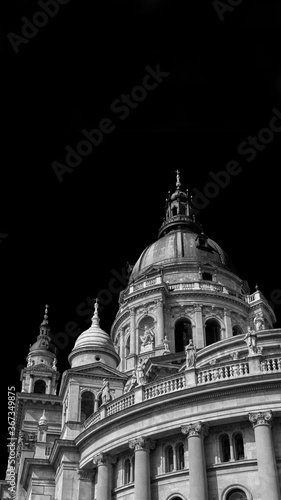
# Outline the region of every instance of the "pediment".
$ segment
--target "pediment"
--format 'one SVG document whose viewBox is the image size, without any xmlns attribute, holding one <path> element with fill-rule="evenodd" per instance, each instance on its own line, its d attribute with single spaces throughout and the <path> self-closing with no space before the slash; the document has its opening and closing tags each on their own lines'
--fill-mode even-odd
<svg viewBox="0 0 281 500">
<path fill-rule="evenodd" d="M 125 380 L 128 378 L 125 374 L 113 368 L 108 366 L 103 363 L 94 363 L 80 367 L 71 368 L 71 369 L 67 371 L 72 374 L 79 374 L 83 375 L 96 376 L 100 375 L 101 376 L 108 376 Z"/>
<path fill-rule="evenodd" d="M 129 376 L 117 370 L 102 363 L 97 362 L 82 366 L 71 368 L 63 373 L 62 381 L 60 391 L 60 395 L 62 396 L 71 379 L 77 380 L 82 379 L 88 380 L 99 381 L 101 385 L 104 378 L 106 378 L 109 382 L 118 381 L 122 383 L 123 386 L 127 380 Z"/>
</svg>

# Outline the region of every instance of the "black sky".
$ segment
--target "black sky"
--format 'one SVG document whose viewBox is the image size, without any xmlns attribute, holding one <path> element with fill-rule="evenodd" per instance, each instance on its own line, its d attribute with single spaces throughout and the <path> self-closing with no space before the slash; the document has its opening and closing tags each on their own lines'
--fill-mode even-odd
<svg viewBox="0 0 281 500">
<path fill-rule="evenodd" d="M 182 188 L 203 192 L 212 172 L 224 171 L 229 160 L 237 160 L 242 170 L 201 210 L 200 219 L 206 234 L 219 243 L 232 258 L 242 279 L 247 279 L 252 292 L 256 283 L 267 298 L 281 288 L 279 229 L 279 206 L 280 132 L 251 162 L 237 151 L 238 144 L 268 126 L 275 108 L 281 111 L 280 5 L 277 0 L 245 0 L 221 21 L 212 2 L 178 2 L 174 0 L 111 0 L 86 4 L 71 0 L 25 44 L 20 44 L 17 55 L 7 36 L 11 32 L 21 35 L 23 15 L 30 20 L 41 9 L 35 0 L 16 0 L 5 6 L 0 26 L 1 70 L 1 220 L 0 229 L 2 360 L 1 398 L 3 408 L 2 441 L 5 449 L 7 385 L 14 385 L 20 390 L 18 365 L 25 364 L 29 346 L 37 337 L 46 302 L 50 305 L 49 318 L 53 333 L 63 332 L 67 323 L 73 320 L 82 331 L 87 328 L 86 302 L 107 288 L 112 275 L 122 272 L 127 261 L 134 263 L 147 245 L 155 240 L 163 217 L 166 192 L 175 188 L 175 170 L 180 169 Z M 111 118 L 116 126 L 78 167 L 59 182 L 51 166 L 54 160 L 64 163 L 67 145 L 74 148 L 83 137 L 82 130 L 96 128 L 103 118 Z M 111 108 L 112 102 L 142 83 L 149 67 L 155 69 L 157 65 L 169 74 L 123 121 Z M 114 294 L 100 314 L 102 328 L 109 331 L 118 307 L 118 295 Z M 62 371 L 69 367 L 67 357 L 75 342 L 73 337 L 67 346 L 58 352 L 58 368 Z M 281 304 L 275 303 L 276 327 L 281 325 Z M 1 474 L 4 479 L 7 458 L 2 453 Z"/>
</svg>

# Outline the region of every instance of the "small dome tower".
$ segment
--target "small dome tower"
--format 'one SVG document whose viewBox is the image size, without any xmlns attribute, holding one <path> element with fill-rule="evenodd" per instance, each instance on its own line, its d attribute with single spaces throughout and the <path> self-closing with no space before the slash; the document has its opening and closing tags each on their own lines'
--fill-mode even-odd
<svg viewBox="0 0 281 500">
<path fill-rule="evenodd" d="M 112 368 L 116 368 L 120 360 L 119 356 L 116 351 L 113 343 L 109 335 L 105 331 L 100 328 L 99 324 L 100 320 L 98 314 L 98 302 L 96 298 L 95 311 L 92 320 L 92 324 L 90 328 L 85 331 L 78 337 L 72 350 L 68 358 L 70 364 L 72 368 L 98 362 L 104 363 Z"/>
<path fill-rule="evenodd" d="M 40 326 L 40 331 L 36 341 L 30 348 L 27 358 L 27 367 L 23 369 L 21 374 L 22 388 L 22 392 L 45 394 L 56 394 L 57 383 L 59 378 L 59 374 L 56 367 L 57 360 L 56 357 L 56 347 L 51 343 L 50 328 L 48 321 L 48 306 L 46 304 L 44 318 Z"/>
</svg>

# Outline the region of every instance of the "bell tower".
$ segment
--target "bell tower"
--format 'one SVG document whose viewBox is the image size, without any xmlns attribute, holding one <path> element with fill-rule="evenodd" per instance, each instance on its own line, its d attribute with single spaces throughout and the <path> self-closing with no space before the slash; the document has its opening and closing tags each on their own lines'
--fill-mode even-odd
<svg viewBox="0 0 281 500">
<path fill-rule="evenodd" d="M 21 375 L 22 387 L 21 392 L 43 394 L 56 394 L 57 384 L 60 376 L 56 366 L 57 361 L 56 354 L 56 349 L 51 342 L 50 333 L 50 327 L 48 321 L 48 305 L 46 305 L 44 317 L 40 327 L 39 335 L 37 336 L 37 340 L 30 348 L 27 358 L 27 366 L 22 370 Z"/>
</svg>

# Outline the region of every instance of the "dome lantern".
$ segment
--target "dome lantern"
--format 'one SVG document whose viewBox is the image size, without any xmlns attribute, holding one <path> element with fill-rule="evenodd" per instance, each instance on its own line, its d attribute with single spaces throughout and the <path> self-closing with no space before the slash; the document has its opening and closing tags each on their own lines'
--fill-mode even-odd
<svg viewBox="0 0 281 500">
<path fill-rule="evenodd" d="M 176 191 L 171 195 L 169 191 L 167 200 L 166 198 L 165 213 L 165 217 L 163 222 L 159 230 L 158 235 L 158 239 L 169 232 L 169 231 L 185 227 L 189 227 L 196 232 L 201 232 L 201 226 L 195 222 L 195 211 L 192 205 L 192 197 L 189 196 L 188 190 L 185 192 L 180 190 L 181 186 L 180 177 L 180 171 L 176 169 Z"/>
</svg>

